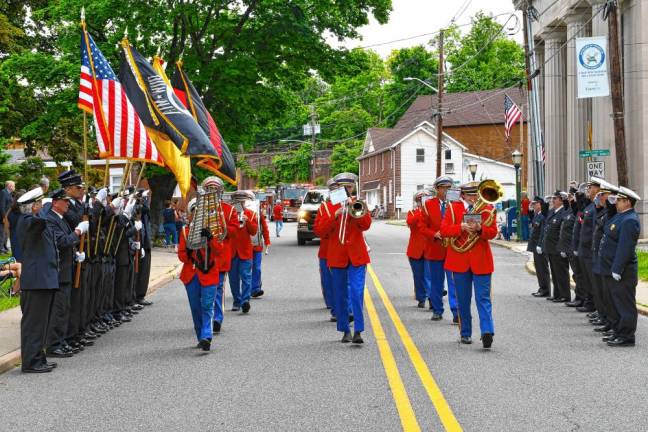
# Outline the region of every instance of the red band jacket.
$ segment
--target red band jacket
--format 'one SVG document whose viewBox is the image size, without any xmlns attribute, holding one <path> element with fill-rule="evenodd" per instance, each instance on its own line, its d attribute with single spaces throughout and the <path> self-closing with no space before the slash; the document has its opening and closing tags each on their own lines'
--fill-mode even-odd
<svg viewBox="0 0 648 432">
<path fill-rule="evenodd" d="M 219 259 L 226 247 L 214 237 L 208 243 L 209 254 L 207 267 L 208 267 L 207 273 L 196 267 L 203 265 L 205 257 L 205 251 L 203 248 L 194 250 L 187 249 L 187 238 L 189 231 L 189 227 L 187 226 L 182 229 L 179 242 L 178 251 L 178 256 L 183 265 L 180 275 L 180 279 L 185 284 L 189 284 L 196 274 L 202 286 L 217 285 L 219 281 L 219 274 L 220 270 L 218 266 Z"/>
<path fill-rule="evenodd" d="M 242 260 L 249 260 L 253 258 L 253 245 L 250 236 L 256 235 L 258 228 L 258 224 L 256 220 L 256 214 L 249 209 L 245 209 L 244 213 L 247 218 L 247 220 L 243 227 L 239 227 L 238 222 L 231 242 L 232 258 L 237 257 Z"/>
<path fill-rule="evenodd" d="M 355 266 L 364 265 L 370 263 L 367 245 L 365 241 L 363 233 L 369 229 L 372 221 L 369 212 L 358 219 L 347 215 L 346 233 L 344 237 L 344 244 L 340 240 L 341 225 L 343 218 L 342 214 L 336 218 L 335 213 L 341 206 L 340 204 L 334 205 L 327 203 L 330 216 L 324 216 L 322 221 L 321 232 L 328 235 L 328 241 L 327 262 L 329 267 L 334 268 L 344 268 L 351 264 Z"/>
</svg>

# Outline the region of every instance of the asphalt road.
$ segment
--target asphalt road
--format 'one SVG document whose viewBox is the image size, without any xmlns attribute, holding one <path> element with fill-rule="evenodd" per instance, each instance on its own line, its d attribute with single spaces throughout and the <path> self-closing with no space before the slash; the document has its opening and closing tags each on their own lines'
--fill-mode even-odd
<svg viewBox="0 0 648 432">
<path fill-rule="evenodd" d="M 429 310 L 416 309 L 409 267 L 404 252 L 408 229 L 376 222 L 368 235 L 375 274 L 387 297 L 383 298 L 369 274 L 367 288 L 385 337 L 367 320 L 364 346 L 342 345 L 321 299 L 315 244 L 297 247 L 294 224 L 286 224 L 283 235 L 274 244 L 264 263 L 264 298 L 253 301 L 249 316 L 227 311 L 222 334 L 216 337 L 211 353 L 197 351 L 183 285 L 176 281 L 158 291 L 151 299 L 156 303 L 141 313 L 136 320 L 102 337 L 97 344 L 71 359 L 59 359 L 59 368 L 49 375 L 22 375 L 17 369 L 0 376 L 0 431 L 16 431 L 175 430 L 278 431 L 351 431 L 442 430 L 454 420 L 466 431 L 642 431 L 648 429 L 648 411 L 645 407 L 648 321 L 640 317 L 636 348 L 614 350 L 603 345 L 581 313 L 529 296 L 535 288 L 535 279 L 524 271 L 525 257 L 505 249 L 493 247 L 496 259 L 493 294 L 496 334 L 492 351 L 480 349 L 477 315 L 474 311 L 475 345 L 458 345 L 458 328 L 449 321 L 431 322 Z M 390 315 L 384 300 L 395 308 Z M 232 306 L 229 294 L 225 305 Z"/>
</svg>

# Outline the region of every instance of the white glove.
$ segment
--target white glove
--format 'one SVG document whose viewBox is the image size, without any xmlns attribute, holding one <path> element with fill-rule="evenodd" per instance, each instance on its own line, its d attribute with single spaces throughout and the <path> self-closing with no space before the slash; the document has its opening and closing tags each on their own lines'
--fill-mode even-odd
<svg viewBox="0 0 648 432">
<path fill-rule="evenodd" d="M 266 245 L 265 251 L 265 255 L 268 255 L 270 250 L 270 245 L 268 245 L 267 247 Z"/>
<path fill-rule="evenodd" d="M 573 251 L 573 255 L 576 257 L 578 257 L 578 251 Z"/>
<path fill-rule="evenodd" d="M 540 246 L 536 246 L 536 253 L 541 254 L 542 254 L 542 248 Z"/>
<path fill-rule="evenodd" d="M 143 225 L 142 226 L 142 222 L 138 220 L 134 222 L 134 226 L 137 231 L 139 231 L 141 230 Z"/>
<path fill-rule="evenodd" d="M 564 252 L 560 252 L 560 256 L 563 258 L 567 258 L 567 254 Z"/>
<path fill-rule="evenodd" d="M 144 258 L 145 256 L 145 250 L 143 249 L 141 249 L 141 258 Z"/>
<path fill-rule="evenodd" d="M 102 188 L 97 192 L 96 196 L 96 200 L 105 205 L 106 204 L 106 200 L 108 193 L 108 188 Z"/>
<path fill-rule="evenodd" d="M 135 206 L 135 199 L 133 198 L 129 200 L 128 205 L 127 203 L 124 210 L 124 214 L 128 217 L 132 217 L 133 210 Z"/>
<path fill-rule="evenodd" d="M 620 281 L 621 279 L 621 275 L 614 273 L 612 273 L 612 277 L 617 281 Z"/>
<path fill-rule="evenodd" d="M 81 233 L 82 234 L 87 233 L 89 229 L 89 222 L 87 221 L 81 221 L 77 226 L 75 230 L 79 230 Z"/>
<path fill-rule="evenodd" d="M 131 246 L 137 250 L 138 250 L 142 247 L 141 246 L 140 242 L 133 242 Z"/>
<path fill-rule="evenodd" d="M 85 253 L 83 252 L 76 252 L 76 262 L 81 263 L 85 261 Z"/>
<path fill-rule="evenodd" d="M 149 196 L 150 190 L 146 189 L 148 190 L 145 190 L 142 194 L 142 198 L 143 196 L 145 198 Z"/>
</svg>

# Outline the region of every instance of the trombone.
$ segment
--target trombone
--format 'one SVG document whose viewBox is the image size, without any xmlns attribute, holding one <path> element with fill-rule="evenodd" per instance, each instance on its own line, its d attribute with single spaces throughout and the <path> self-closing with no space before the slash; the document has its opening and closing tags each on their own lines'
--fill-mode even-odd
<svg viewBox="0 0 648 432">
<path fill-rule="evenodd" d="M 346 240 L 348 221 L 349 216 L 357 219 L 365 216 L 368 210 L 367 204 L 363 201 L 356 198 L 352 198 L 353 202 L 349 204 L 348 200 L 345 202 L 342 213 L 342 219 L 340 224 L 339 237 L 340 244 L 344 244 Z M 356 191 L 358 189 L 356 183 Z"/>
</svg>

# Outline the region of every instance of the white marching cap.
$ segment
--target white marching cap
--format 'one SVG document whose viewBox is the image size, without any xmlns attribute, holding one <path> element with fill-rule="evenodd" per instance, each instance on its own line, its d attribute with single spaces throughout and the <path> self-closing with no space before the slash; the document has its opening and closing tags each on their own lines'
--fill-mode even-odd
<svg viewBox="0 0 648 432">
<path fill-rule="evenodd" d="M 618 197 L 626 198 L 632 200 L 638 201 L 641 199 L 639 195 L 627 187 L 621 186 L 618 191 L 617 194 Z"/>
<path fill-rule="evenodd" d="M 18 200 L 18 204 L 29 204 L 42 199 L 44 195 L 43 191 L 41 187 L 37 187 L 23 194 Z"/>
</svg>

